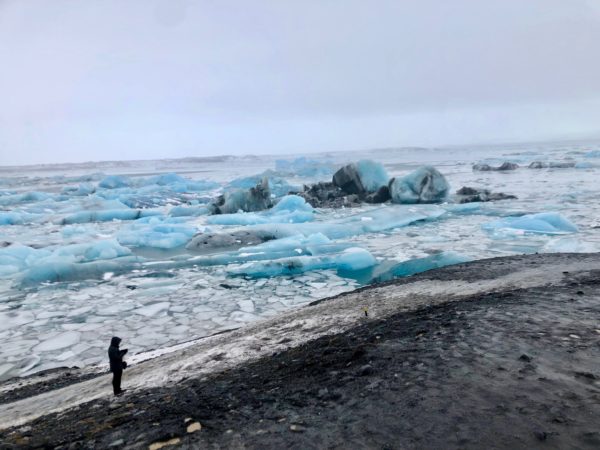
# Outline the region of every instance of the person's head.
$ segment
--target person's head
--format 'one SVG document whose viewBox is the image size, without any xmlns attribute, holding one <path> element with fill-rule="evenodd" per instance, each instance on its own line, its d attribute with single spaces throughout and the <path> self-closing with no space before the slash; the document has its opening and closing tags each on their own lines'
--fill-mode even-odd
<svg viewBox="0 0 600 450">
<path fill-rule="evenodd" d="M 112 337 L 111 342 L 111 346 L 119 347 L 121 340 L 121 338 L 114 336 L 116 337 Z"/>
</svg>

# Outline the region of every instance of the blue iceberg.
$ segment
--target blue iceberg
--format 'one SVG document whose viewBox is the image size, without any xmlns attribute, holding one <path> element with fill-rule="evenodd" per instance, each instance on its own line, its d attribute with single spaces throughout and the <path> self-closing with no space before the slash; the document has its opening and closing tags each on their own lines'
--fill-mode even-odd
<svg viewBox="0 0 600 450">
<path fill-rule="evenodd" d="M 424 166 L 401 178 L 395 178 L 390 181 L 389 187 L 391 198 L 394 203 L 414 204 L 417 203 L 439 203 L 446 200 L 450 191 L 450 187 L 444 176 L 436 169 L 430 166 Z"/>
<path fill-rule="evenodd" d="M 265 177 L 267 178 L 268 186 L 271 193 L 276 197 L 281 197 L 291 193 L 302 191 L 300 187 L 289 184 L 285 179 L 275 175 L 269 171 L 264 172 L 264 173 L 248 177 L 240 178 L 232 180 L 228 185 L 228 188 L 243 189 L 250 189 L 261 183 Z"/>
<path fill-rule="evenodd" d="M 409 276 L 430 270 L 452 265 L 464 263 L 471 261 L 472 259 L 459 253 L 451 251 L 447 251 L 421 258 L 417 258 L 401 262 L 389 267 L 382 273 L 376 274 L 370 282 L 384 282 L 396 278 Z"/>
<path fill-rule="evenodd" d="M 490 232 L 499 233 L 508 232 L 512 234 L 522 234 L 526 233 L 554 235 L 574 233 L 578 232 L 578 227 L 560 214 L 555 212 L 549 212 L 545 213 L 531 214 L 518 217 L 507 218 L 482 225 L 482 228 Z"/>
<path fill-rule="evenodd" d="M 339 271 L 352 272 L 363 270 L 373 266 L 377 263 L 374 257 L 367 250 L 356 247 L 350 247 L 338 253 L 327 254 L 316 256 L 302 256 L 283 258 L 274 260 L 254 262 L 247 263 L 235 268 L 228 269 L 228 273 L 233 276 L 243 276 L 253 278 L 260 278 L 300 274 L 309 271 L 335 269 Z"/>
<path fill-rule="evenodd" d="M 274 223 L 299 223 L 311 221 L 314 217 L 314 208 L 301 197 L 294 195 L 287 195 L 280 200 L 274 207 L 266 211 L 258 213 L 240 213 L 216 215 L 207 218 L 207 223 L 225 225 L 250 225 Z"/>
<path fill-rule="evenodd" d="M 96 241 L 85 244 L 75 244 L 52 248 L 36 249 L 21 245 L 14 245 L 0 249 L 0 277 L 13 277 L 18 274 L 17 280 L 22 284 L 28 285 L 42 282 L 65 281 L 87 278 L 95 278 L 102 277 L 105 272 L 123 272 L 131 270 L 141 259 L 132 255 L 131 251 L 127 248 L 122 246 L 114 239 Z"/>
<path fill-rule="evenodd" d="M 129 224 L 117 234 L 118 243 L 131 247 L 164 249 L 162 250 L 171 249 L 183 246 L 198 232 L 196 227 L 185 223 L 183 219 L 179 218 L 154 216 L 139 219 Z"/>
<path fill-rule="evenodd" d="M 356 163 L 356 167 L 362 184 L 364 188 L 367 192 L 375 192 L 380 188 L 388 185 L 390 178 L 386 170 L 382 164 L 371 160 L 361 160 Z"/>
<path fill-rule="evenodd" d="M 589 158 L 600 158 L 600 150 L 593 150 L 584 154 L 584 157 Z"/>
<path fill-rule="evenodd" d="M 117 220 L 125 221 L 132 220 L 136 220 L 140 218 L 162 214 L 159 210 L 136 209 L 119 209 L 117 210 L 91 211 L 84 211 L 77 213 L 71 214 L 63 218 L 60 222 L 62 224 L 74 224 L 94 222 L 103 222 Z"/>
<path fill-rule="evenodd" d="M 12 194 L 0 196 L 0 206 L 6 206 L 15 205 L 23 203 L 39 202 L 50 199 L 53 199 L 57 196 L 44 192 L 29 192 L 21 194 Z"/>
</svg>

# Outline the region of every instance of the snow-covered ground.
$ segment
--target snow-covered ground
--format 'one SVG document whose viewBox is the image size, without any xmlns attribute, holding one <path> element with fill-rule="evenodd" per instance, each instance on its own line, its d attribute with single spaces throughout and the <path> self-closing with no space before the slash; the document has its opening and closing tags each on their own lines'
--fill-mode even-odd
<svg viewBox="0 0 600 450">
<path fill-rule="evenodd" d="M 511 254 L 541 252 L 591 252 L 600 250 L 599 142 L 445 149 L 406 149 L 309 156 L 310 161 L 267 157 L 239 157 L 8 168 L 0 168 L 0 364 L 0 379 L 59 366 L 92 366 L 103 363 L 110 336 L 120 335 L 132 355 L 181 343 L 267 317 L 314 300 L 350 290 L 394 269 L 397 276 L 449 263 Z M 390 176 L 404 176 L 423 164 L 433 165 L 446 176 L 453 192 L 466 185 L 516 195 L 518 199 L 482 204 L 456 205 L 367 205 L 354 209 L 316 210 L 297 202 L 277 211 L 211 217 L 203 215 L 207 202 L 222 192 L 254 185 L 268 169 L 274 194 L 279 197 L 307 183 L 331 179 L 332 172 L 344 163 L 367 158 L 383 163 Z M 185 249 L 199 231 L 224 236 L 238 229 L 274 233 L 280 238 L 257 247 L 256 242 L 212 248 L 210 252 Z M 472 163 L 482 162 L 497 166 L 508 160 L 522 166 L 516 170 L 504 172 L 473 172 Z M 576 167 L 532 169 L 526 167 L 532 161 L 551 163 L 573 162 Z"/>
</svg>

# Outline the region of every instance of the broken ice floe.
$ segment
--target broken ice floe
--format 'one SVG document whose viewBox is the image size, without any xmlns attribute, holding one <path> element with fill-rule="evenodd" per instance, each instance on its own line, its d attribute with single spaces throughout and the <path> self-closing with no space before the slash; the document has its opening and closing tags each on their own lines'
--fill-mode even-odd
<svg viewBox="0 0 600 450">
<path fill-rule="evenodd" d="M 571 222 L 559 213 L 553 212 L 546 212 L 548 213 L 531 214 L 518 217 L 508 218 L 484 224 L 483 228 L 488 231 L 498 233 L 515 233 L 520 234 L 524 233 L 545 234 L 553 235 L 574 233 L 578 232 L 578 228 Z"/>
</svg>

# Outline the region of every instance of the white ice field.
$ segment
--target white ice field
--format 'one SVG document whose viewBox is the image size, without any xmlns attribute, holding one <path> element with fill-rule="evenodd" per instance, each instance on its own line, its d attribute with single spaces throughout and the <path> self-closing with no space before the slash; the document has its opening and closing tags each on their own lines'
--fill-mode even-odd
<svg viewBox="0 0 600 450">
<path fill-rule="evenodd" d="M 166 347 L 247 323 L 317 299 L 348 291 L 372 280 L 404 275 L 451 263 L 512 254 L 542 252 L 600 252 L 600 142 L 465 148 L 384 150 L 356 153 L 310 155 L 308 160 L 263 156 L 0 168 L 0 380 L 61 366 L 102 367 L 111 336 L 119 335 L 132 354 Z M 424 164 L 433 165 L 446 176 L 453 193 L 463 185 L 516 195 L 519 199 L 457 205 L 450 201 L 435 205 L 367 205 L 353 209 L 315 210 L 289 197 L 274 211 L 216 216 L 204 215 L 206 203 L 226 190 L 249 187 L 261 178 L 244 179 L 270 171 L 272 194 L 278 198 L 306 183 L 331 179 L 332 172 L 346 162 L 369 159 L 383 163 L 390 176 L 404 176 Z M 263 244 L 249 243 L 242 248 L 234 242 L 204 253 L 185 248 L 199 232 L 215 234 L 238 229 L 272 231 L 278 239 Z M 506 161 L 521 165 L 516 171 L 472 171 L 472 164 L 482 162 L 497 166 Z M 527 168 L 532 161 L 571 167 Z"/>
</svg>

